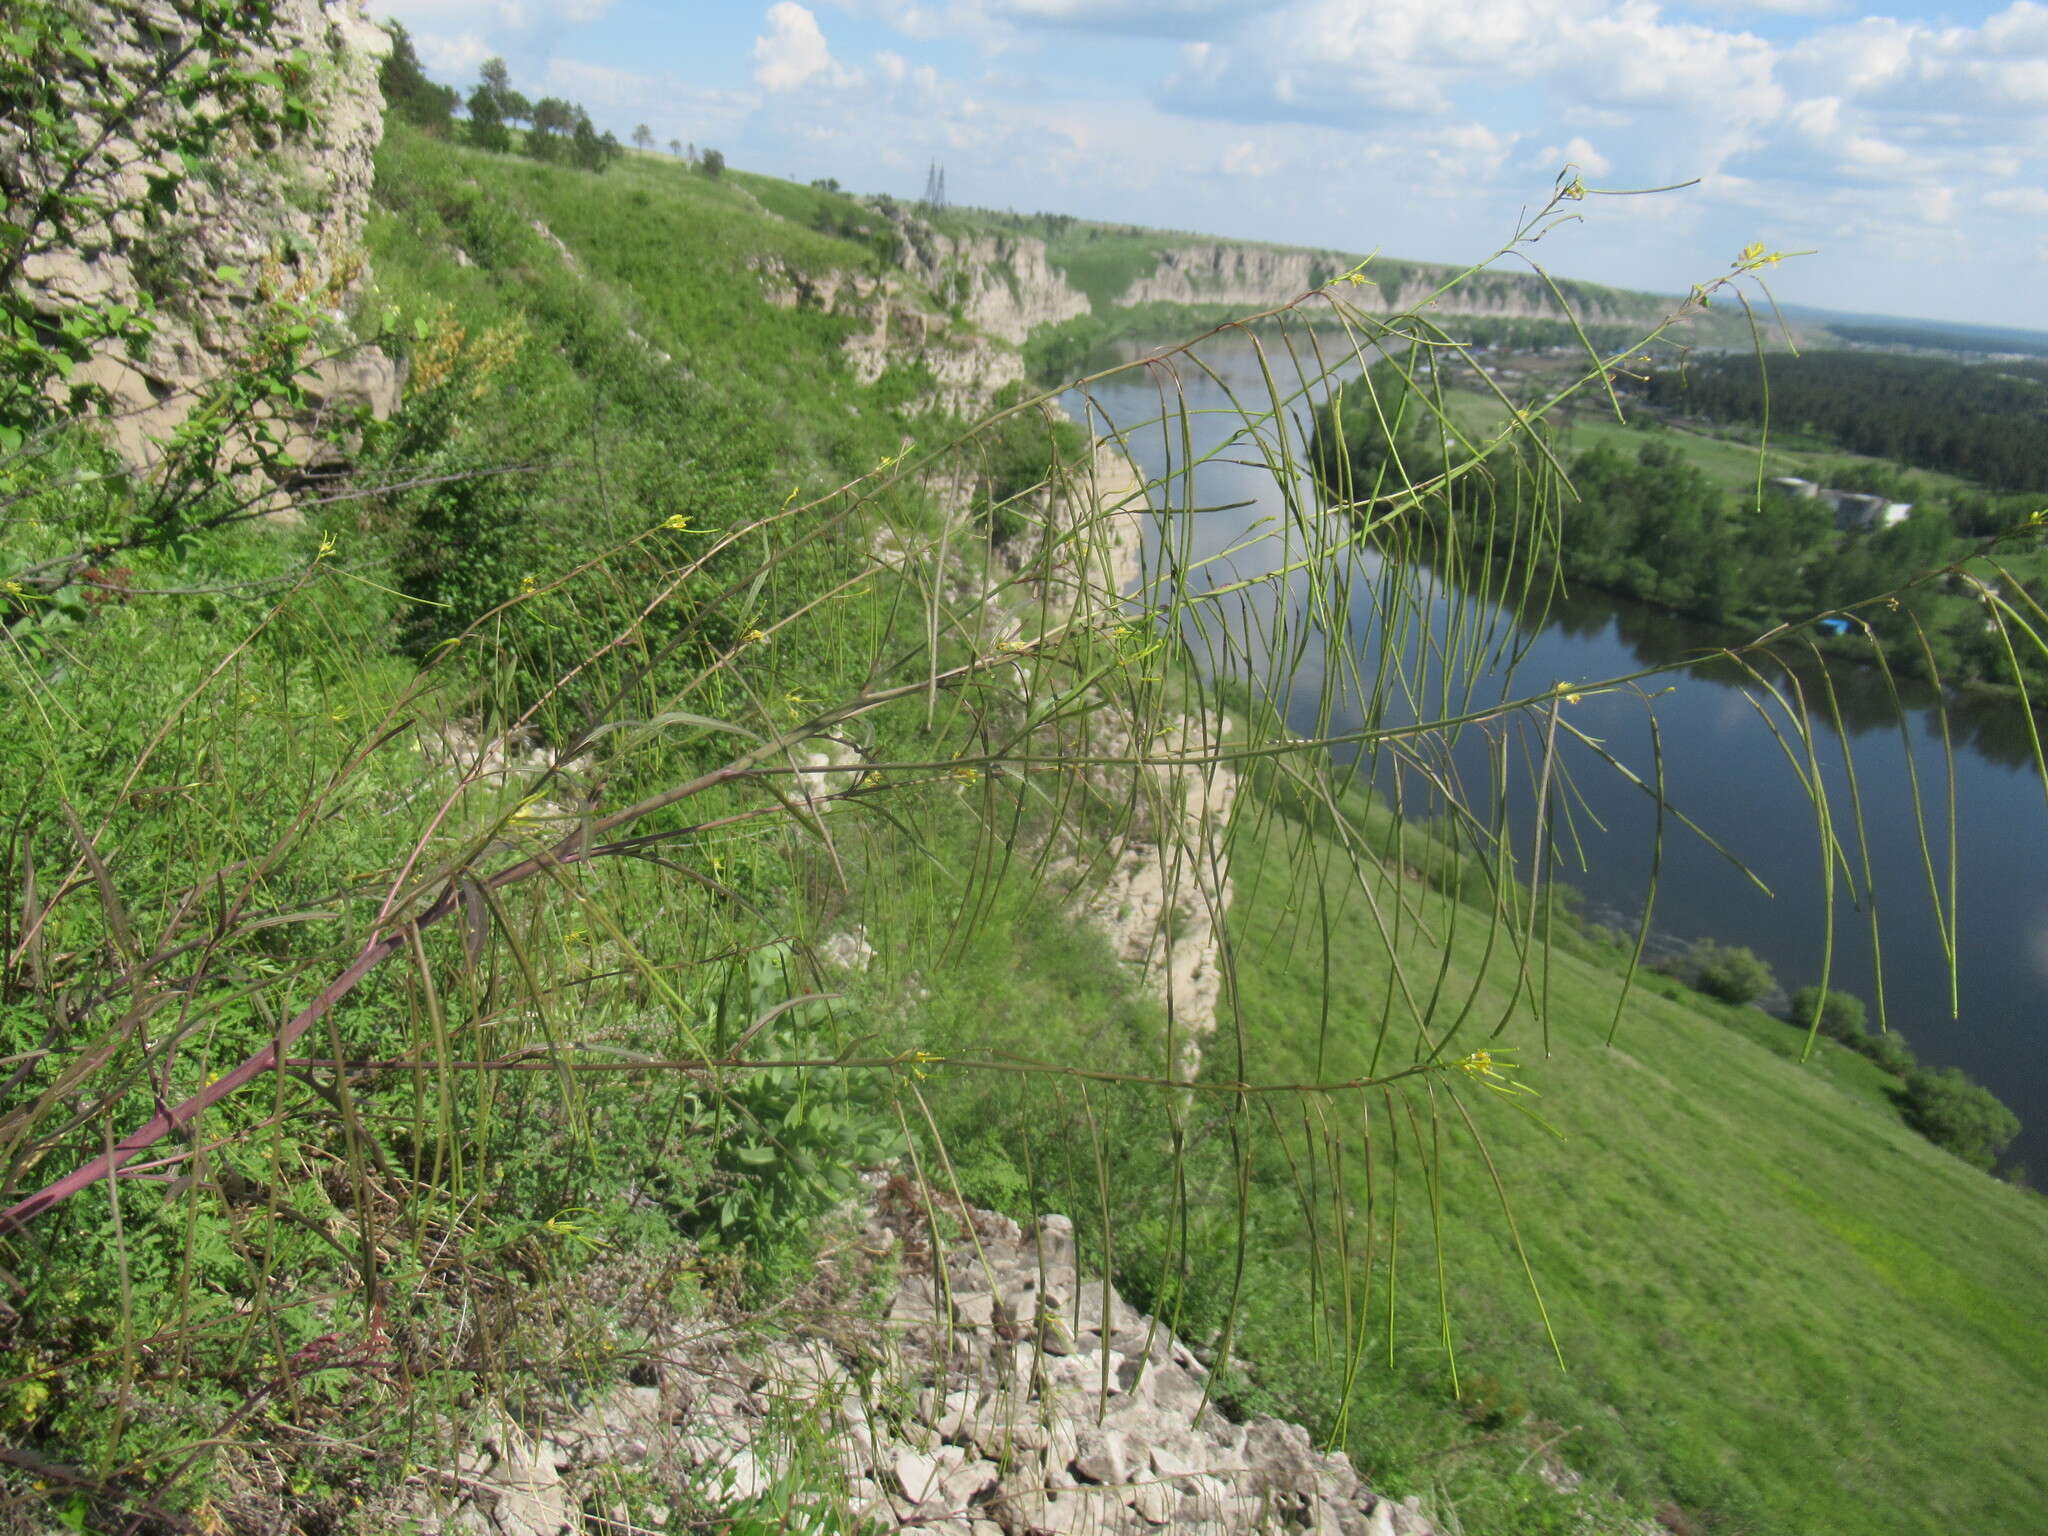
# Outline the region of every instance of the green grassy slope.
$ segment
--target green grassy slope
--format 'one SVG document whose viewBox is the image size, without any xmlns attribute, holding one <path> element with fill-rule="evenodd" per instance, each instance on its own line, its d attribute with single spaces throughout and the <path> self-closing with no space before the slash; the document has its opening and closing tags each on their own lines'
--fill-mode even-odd
<svg viewBox="0 0 2048 1536">
<path fill-rule="evenodd" d="M 1446 1140 L 1442 1189 L 1454 1335 L 1464 1371 L 1489 1373 L 1570 1433 L 1568 1455 L 1620 1477 L 1629 1490 L 1727 1518 L 1730 1529 L 1888 1533 L 2026 1529 L 2048 1512 L 2048 1472 L 2037 1456 L 2039 1426 L 2048 1422 L 2048 1203 L 1980 1174 L 1910 1133 L 1851 1068 L 1800 1066 L 1723 1022 L 1738 1011 L 1638 987 L 1611 1048 L 1604 1044 L 1620 981 L 1606 965 L 1559 953 L 1550 965 L 1550 1055 L 1526 1011 L 1498 1042 L 1519 1046 L 1536 1109 L 1562 1139 L 1483 1093 L 1465 1093 L 1503 1177 L 1568 1369 L 1557 1370 L 1486 1172 L 1461 1130 Z M 1356 894 L 1333 925 L 1330 995 L 1289 920 L 1255 898 L 1240 915 L 1243 999 L 1255 1076 L 1341 1078 L 1364 1068 L 1389 975 Z M 1504 1012 L 1517 973 L 1501 950 L 1481 971 L 1484 915 L 1430 898 L 1421 907 L 1439 929 L 1457 917 L 1448 995 L 1481 981 L 1472 1039 Z M 1238 877 L 1254 886 L 1271 861 L 1301 859 L 1293 828 L 1244 847 Z M 1418 936 L 1401 958 L 1426 980 L 1440 953 Z"/>
<path fill-rule="evenodd" d="M 1554 960 L 1551 1058 L 1523 1020 L 1511 1032 L 1562 1142 L 1472 1091 L 1571 1369 L 1555 1368 L 1481 1161 L 1447 1128 L 1441 1190 L 1447 1282 L 1467 1397 L 1453 1400 L 1439 1347 L 1422 1142 L 1368 1191 L 1358 1129 L 1388 1156 L 1390 1101 L 1354 1094 L 1201 1097 L 1183 1114 L 1151 1086 L 944 1067 L 903 1080 L 906 1121 L 928 1108 L 969 1196 L 1016 1210 L 1073 1210 L 1140 1299 L 1250 1362 L 1224 1374 L 1231 1407 L 1296 1412 L 1344 1443 L 1384 1488 L 1428 1493 L 1467 1536 L 1618 1529 L 1600 1498 L 1558 1498 L 1529 1470 L 1543 1444 L 1646 1506 L 1667 1497 L 1724 1532 L 2025 1531 L 2048 1505 L 2034 1442 L 2048 1415 L 2048 1206 L 1969 1171 L 1902 1129 L 1861 1057 L 1789 1063 L 1790 1031 L 1644 986 L 1612 1051 L 1601 1045 L 1618 979 L 1591 951 Z M 305 617 L 281 620 L 157 758 L 149 805 L 121 806 L 106 764 L 130 759 L 213 654 L 262 622 L 269 590 L 115 609 L 62 639 L 74 664 L 46 682 L 71 735 L 17 739 L 11 820 L 57 827 L 56 793 L 114 817 L 134 911 L 152 913 L 221 858 L 255 858 L 433 657 L 444 669 L 407 709 L 495 716 L 594 646 L 686 561 L 691 538 L 865 473 L 921 430 L 892 383 L 856 385 L 837 350 L 851 321 L 764 303 L 752 262 L 849 269 L 874 261 L 844 198 L 741 173 L 713 183 L 657 156 L 629 156 L 602 178 L 454 149 L 395 128 L 384 147 L 371 245 L 379 293 L 413 350 L 409 407 L 359 466 L 405 482 L 369 500 L 137 566 L 162 588 L 267 578 L 316 563 L 323 534 L 340 549 Z M 483 999 L 445 928 L 433 938 L 453 1006 L 448 1032 L 403 971 L 384 973 L 336 1026 L 351 1051 L 484 1056 L 543 1043 L 514 977 L 528 965 L 555 1027 L 605 1043 L 738 1018 L 723 960 L 771 935 L 865 918 L 884 942 L 851 1025 L 816 1048 L 1024 1059 L 1143 1076 L 1157 1071 L 1162 1020 L 1095 935 L 1045 900 L 1022 861 L 963 915 L 959 864 L 983 817 L 1013 829 L 1007 790 L 950 780 L 918 792 L 942 803 L 914 850 L 876 823 L 822 855 L 736 831 L 687 846 L 718 878 L 710 893 L 642 866 L 593 878 L 579 900 L 519 906 L 520 964 L 498 955 Z M 202 1453 L 232 1411 L 238 1438 L 282 1432 L 271 1376 L 311 1336 L 384 1327 L 335 1233 L 357 1230 L 350 1190 L 302 1171 L 348 1167 L 352 1126 L 294 1078 L 231 1154 L 244 1195 L 125 1184 L 120 1232 L 80 1202 L 11 1256 L 32 1292 L 7 1336 L 9 1435 L 44 1452 L 172 1478 L 168 1507 L 206 1509 L 220 1467 Z M 547 1216 L 633 1255 L 698 1230 L 718 1126 L 668 1078 L 604 1079 L 579 1140 L 541 1073 L 434 1098 L 422 1073 L 365 1074 L 359 1092 L 411 1180 L 363 1220 L 392 1221 L 393 1327 L 422 1386 L 402 1401 L 378 1380 L 334 1387 L 333 1452 L 293 1473 L 340 1511 L 367 1478 L 418 1460 L 389 1426 L 466 1394 L 530 1391 L 526 1360 L 578 1381 L 618 1362 L 563 1362 L 554 1287 L 589 1259 Z M 1328 840 L 1279 817 L 1248 823 L 1234 850 L 1241 1029 L 1211 1044 L 1209 1082 L 1328 1080 L 1364 1069 L 1390 997 L 1380 941 Z M 329 893 L 406 857 L 421 770 L 403 755 L 385 762 L 267 883 L 264 900 L 338 915 L 265 934 L 249 965 L 300 999 L 365 915 Z M 690 701 L 760 729 L 884 674 L 873 655 L 922 658 L 917 603 L 880 581 L 748 652 L 745 679 Z M 756 587 L 767 536 L 692 582 L 660 617 L 694 666 L 864 570 L 867 527 L 818 517 Z M 1504 950 L 1482 964 L 1484 914 L 1399 887 L 1449 939 L 1449 993 L 1476 985 L 1492 1018 L 1513 985 Z M 717 757 L 701 738 L 620 746 L 599 744 L 601 793 L 619 803 Z M 630 547 L 570 595 L 525 601 L 490 629 L 491 663 L 448 662 L 432 641 L 611 544 Z M 445 1381 L 435 1318 L 468 1318 L 479 1295 L 503 1358 Z M 878 749 L 943 758 L 969 725 L 920 717 L 880 725 Z M 1377 1329 L 1398 1268 L 1389 1365 L 1375 1342 L 1343 1390 L 1340 1307 Z M 1398 1186 L 1401 1253 L 1340 1253 Z M 1328 869 L 1328 951 L 1283 874 Z M 273 1027 L 247 1008 L 208 1039 L 222 1059 Z M 1426 984 L 1443 952 L 1414 928 L 1398 952 Z M 7 1014 L 9 1051 L 36 1049 L 43 1021 L 24 1005 Z M 97 1360 L 107 1339 L 159 1338 L 177 1349 Z M 1108 242 L 1087 281 L 1105 288 L 1136 249 Z M 433 1178 L 460 1161 L 482 1182 L 455 1200 Z M 168 1088 L 187 1092 L 217 1060 L 191 1051 Z M 73 1355 L 87 1363 L 53 1395 L 35 1373 Z M 906 521 L 929 512 L 909 490 L 875 504 Z M 109 1429 L 100 1393 L 151 1409 Z M 802 1253 L 801 1220 L 761 1239 Z M 673 700 L 621 684 L 647 717 Z M 298 1333 L 250 1331 L 272 1305 Z M 433 478 L 517 464 L 517 476 Z M 288 1195 L 296 1220 L 260 1219 Z"/>
</svg>

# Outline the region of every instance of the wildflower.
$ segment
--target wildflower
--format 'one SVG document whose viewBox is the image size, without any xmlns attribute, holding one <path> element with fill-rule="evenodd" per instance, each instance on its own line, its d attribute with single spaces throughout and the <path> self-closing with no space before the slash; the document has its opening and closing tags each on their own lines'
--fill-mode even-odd
<svg viewBox="0 0 2048 1536">
<path fill-rule="evenodd" d="M 976 768 L 969 766 L 962 766 L 950 770 L 947 777 L 960 782 L 969 783 L 976 782 L 980 776 L 979 772 Z"/>
<path fill-rule="evenodd" d="M 764 631 L 758 628 L 747 630 L 742 637 L 742 644 L 766 644 L 769 640 L 769 635 Z"/>
<path fill-rule="evenodd" d="M 996 650 L 1001 653 L 1014 654 L 1029 652 L 1033 647 L 1032 642 L 1009 639 L 996 642 Z"/>
<path fill-rule="evenodd" d="M 23 584 L 17 580 L 9 579 L 4 582 L 0 586 L 8 596 L 18 596 L 23 595 L 25 591 Z M 2040 514 L 2036 514 L 2036 521 L 2040 521 Z"/>
<path fill-rule="evenodd" d="M 1490 1091 L 1512 1099 L 1518 1095 L 1535 1096 L 1537 1091 L 1504 1075 L 1519 1069 L 1520 1064 L 1503 1059 L 1507 1053 L 1480 1049 L 1450 1064 L 1453 1068 L 1464 1072 Z"/>
<path fill-rule="evenodd" d="M 676 514 L 665 520 L 660 527 L 666 530 L 677 532 L 689 532 L 702 533 L 710 531 L 692 528 L 692 520 L 688 515 Z"/>
<path fill-rule="evenodd" d="M 1575 176 L 1572 181 L 1560 189 L 1559 196 L 1564 199 L 1575 201 L 1583 200 L 1588 193 L 1582 177 Z"/>
<path fill-rule="evenodd" d="M 1582 692 L 1578 691 L 1570 684 L 1564 681 L 1559 681 L 1555 687 L 1555 691 L 1565 704 L 1575 705 L 1581 702 L 1584 696 Z"/>
<path fill-rule="evenodd" d="M 529 574 L 522 578 L 520 596 L 532 595 L 537 589 L 537 576 Z"/>
<path fill-rule="evenodd" d="M 316 560 L 323 560 L 334 554 L 338 547 L 335 538 L 331 535 L 323 535 L 316 556 Z"/>
</svg>

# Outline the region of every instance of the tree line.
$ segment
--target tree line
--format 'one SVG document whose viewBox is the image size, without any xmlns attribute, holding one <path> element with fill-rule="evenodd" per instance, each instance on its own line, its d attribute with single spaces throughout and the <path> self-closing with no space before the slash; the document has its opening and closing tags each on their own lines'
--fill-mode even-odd
<svg viewBox="0 0 2048 1536">
<path fill-rule="evenodd" d="M 535 160 L 601 173 L 626 152 L 614 132 L 598 130 L 583 105 L 548 95 L 533 101 L 512 85 L 509 68 L 502 58 L 490 58 L 481 65 L 478 81 L 465 98 L 458 90 L 427 77 L 407 29 L 395 21 L 386 24 L 393 43 L 380 68 L 380 83 L 388 109 L 403 120 L 443 137 L 458 136 L 474 147 L 496 153 L 510 153 L 516 148 Z M 693 168 L 714 179 L 723 175 L 726 160 L 720 151 L 670 139 L 668 150 Z M 651 152 L 657 144 L 653 131 L 642 122 L 631 133 L 636 147 Z M 522 130 L 515 144 L 513 127 Z"/>
<path fill-rule="evenodd" d="M 1767 419 L 1773 434 L 1818 438 L 1854 452 L 1958 474 L 1998 491 L 2048 491 L 2048 360 L 1969 364 L 1940 358 L 1855 351 L 1814 351 L 1795 356 L 1773 355 L 1762 365 L 1755 357 L 1733 354 L 1696 360 L 1684 368 L 1656 370 L 1641 383 L 1642 397 L 1655 409 L 1762 428 Z"/>
<path fill-rule="evenodd" d="M 1978 589 L 1962 574 L 1919 579 L 1973 557 L 1981 534 L 2006 531 L 2024 504 L 1963 492 L 1946 494 L 1884 465 L 1841 466 L 1824 471 L 1828 484 L 1915 502 L 1915 512 L 1901 523 L 1870 532 L 1839 531 L 1824 502 L 1771 489 L 1737 496 L 1720 486 L 1650 421 L 1640 448 L 1630 455 L 1604 443 L 1572 456 L 1562 438 L 1545 445 L 1568 464 L 1572 494 L 1552 508 L 1522 507 L 1519 487 L 1532 481 L 1537 442 L 1521 435 L 1457 480 L 1450 494 L 1423 502 L 1440 538 L 1485 557 L 1504 556 L 1536 537 L 1541 561 L 1571 581 L 1637 599 L 1714 623 L 1765 627 L 1896 592 L 1896 601 L 1854 610 L 1897 668 L 1950 678 L 2012 684 L 2014 663 Z M 1318 473 L 1337 498 L 1365 510 L 1396 505 L 1391 494 L 1450 470 L 1465 455 L 1446 439 L 1441 416 L 1397 359 L 1386 359 L 1340 391 L 1315 414 L 1312 449 Z M 1981 577 L 2015 603 L 2048 605 L 2048 574 L 2038 556 L 2021 553 Z M 2022 641 L 2014 647 L 2029 692 L 2048 689 L 2048 659 Z M 1865 645 L 1860 634 L 1821 644 Z"/>
</svg>

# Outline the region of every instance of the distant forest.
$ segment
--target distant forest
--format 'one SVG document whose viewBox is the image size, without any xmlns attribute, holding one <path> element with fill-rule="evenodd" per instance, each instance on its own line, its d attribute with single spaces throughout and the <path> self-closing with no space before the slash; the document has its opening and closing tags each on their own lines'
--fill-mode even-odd
<svg viewBox="0 0 2048 1536">
<path fill-rule="evenodd" d="M 1824 440 L 1844 449 L 1915 466 L 1949 471 L 2001 491 L 2048 491 L 2048 360 L 1969 364 L 1934 358 L 1848 351 L 1817 351 L 1798 356 L 1770 356 L 1767 376 L 1755 356 L 1720 356 L 1650 375 L 1642 388 L 1656 408 L 1728 423 L 1762 424 L 1767 390 L 1772 433 Z"/>
<path fill-rule="evenodd" d="M 1909 347 L 1927 351 L 1974 354 L 2015 354 L 2048 357 L 2048 332 L 1913 321 L 1871 321 L 1867 322 L 1831 322 L 1827 327 L 1836 337 L 1853 345 L 1884 347 Z"/>
</svg>

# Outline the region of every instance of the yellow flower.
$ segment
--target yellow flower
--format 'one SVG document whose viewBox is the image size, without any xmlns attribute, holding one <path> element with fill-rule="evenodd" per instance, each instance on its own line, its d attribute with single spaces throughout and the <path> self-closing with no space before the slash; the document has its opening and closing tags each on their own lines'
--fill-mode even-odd
<svg viewBox="0 0 2048 1536">
<path fill-rule="evenodd" d="M 520 596 L 530 595 L 537 590 L 537 577 L 530 574 L 522 577 Z"/>
<path fill-rule="evenodd" d="M 769 637 L 766 632 L 757 628 L 746 631 L 742 638 L 742 644 L 763 644 L 768 642 Z"/>
</svg>

